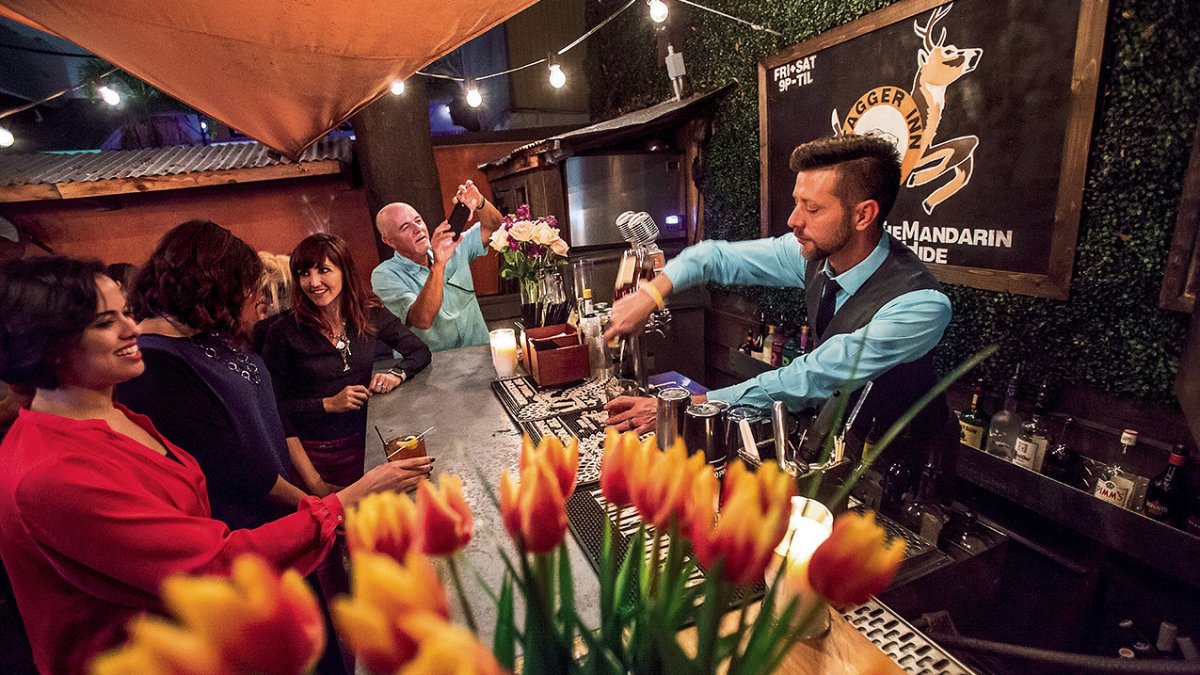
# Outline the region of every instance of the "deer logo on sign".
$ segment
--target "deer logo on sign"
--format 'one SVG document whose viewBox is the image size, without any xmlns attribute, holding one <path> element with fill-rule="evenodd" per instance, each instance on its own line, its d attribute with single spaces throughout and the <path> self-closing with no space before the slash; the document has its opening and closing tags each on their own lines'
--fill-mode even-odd
<svg viewBox="0 0 1200 675">
<path fill-rule="evenodd" d="M 909 188 L 924 186 L 950 173 L 950 178 L 930 193 L 921 203 L 927 215 L 968 184 L 972 173 L 975 150 L 980 140 L 974 135 L 960 136 L 934 144 L 934 138 L 945 113 L 947 87 L 975 69 L 982 55 L 982 48 L 961 49 L 952 44 L 945 44 L 947 34 L 944 26 L 936 42 L 932 38 L 934 26 L 951 11 L 952 3 L 934 10 L 924 25 L 914 20 L 914 33 L 923 41 L 917 56 L 917 70 L 911 93 L 892 86 L 877 87 L 862 95 L 852 106 L 844 122 L 839 122 L 836 108 L 831 115 L 834 133 L 874 133 L 889 138 L 901 153 L 902 182 Z"/>
</svg>

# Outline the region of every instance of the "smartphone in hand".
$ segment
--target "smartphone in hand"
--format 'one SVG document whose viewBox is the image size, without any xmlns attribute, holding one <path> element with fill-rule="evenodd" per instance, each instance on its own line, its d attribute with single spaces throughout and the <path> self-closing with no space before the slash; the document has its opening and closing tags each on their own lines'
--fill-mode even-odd
<svg viewBox="0 0 1200 675">
<path fill-rule="evenodd" d="M 457 235 L 461 234 L 470 215 L 472 209 L 462 202 L 456 202 L 453 209 L 447 218 L 451 231 Z"/>
</svg>

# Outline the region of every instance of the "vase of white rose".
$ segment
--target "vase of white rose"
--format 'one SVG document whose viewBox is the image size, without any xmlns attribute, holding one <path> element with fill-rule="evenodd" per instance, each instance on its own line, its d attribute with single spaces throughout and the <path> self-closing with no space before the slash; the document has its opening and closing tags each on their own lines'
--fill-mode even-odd
<svg viewBox="0 0 1200 675">
<path fill-rule="evenodd" d="M 517 279 L 521 295 L 523 324 L 529 328 L 565 322 L 566 316 L 566 301 L 562 278 L 557 269 L 568 253 L 569 247 L 561 237 L 554 215 L 531 219 L 528 205 L 521 205 L 516 212 L 505 217 L 501 226 L 493 232 L 490 244 L 501 256 L 500 274 L 503 279 Z"/>
</svg>

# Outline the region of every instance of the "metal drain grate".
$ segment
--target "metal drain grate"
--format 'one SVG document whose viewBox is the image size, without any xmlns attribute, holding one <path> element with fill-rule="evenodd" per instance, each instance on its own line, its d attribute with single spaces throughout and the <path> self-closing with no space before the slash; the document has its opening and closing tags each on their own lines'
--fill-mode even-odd
<svg viewBox="0 0 1200 675">
<path fill-rule="evenodd" d="M 842 616 L 885 654 L 911 675 L 973 675 L 972 671 L 954 657 L 930 640 L 882 603 L 872 598 L 865 603 L 842 612 Z"/>
</svg>

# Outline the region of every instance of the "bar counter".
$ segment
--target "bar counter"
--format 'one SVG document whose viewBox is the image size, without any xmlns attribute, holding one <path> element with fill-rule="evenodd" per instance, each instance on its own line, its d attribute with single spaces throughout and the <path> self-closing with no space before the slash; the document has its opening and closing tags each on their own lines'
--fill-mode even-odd
<svg viewBox="0 0 1200 675">
<path fill-rule="evenodd" d="M 375 427 L 387 438 L 435 427 L 425 438 L 429 455 L 435 458 L 434 473 L 456 473 L 463 478 L 465 495 L 474 514 L 474 538 L 464 554 L 467 565 L 463 580 L 485 644 L 491 644 L 496 615 L 492 601 L 481 587 L 476 575 L 494 592 L 498 591 L 506 568 L 497 550 L 506 550 L 515 561 L 516 551 L 503 528 L 501 517 L 487 491 L 498 495 L 499 478 L 503 469 L 517 470 L 521 435 L 490 387 L 495 376 L 487 344 L 434 353 L 430 367 L 388 394 L 374 396 L 369 403 L 366 454 L 367 469 L 384 462 L 383 445 Z M 966 667 L 947 655 L 880 602 L 874 601 L 833 615 L 832 633 L 820 641 L 798 643 L 782 665 L 781 672 L 863 672 L 879 665 L 872 642 L 908 672 L 970 673 Z M 598 577 L 577 539 L 570 533 L 567 538 L 575 584 L 576 609 L 590 629 L 598 626 Z M 462 622 L 461 612 L 450 588 L 455 621 Z M 695 642 L 685 634 L 682 642 Z M 524 613 L 518 605 L 516 615 Z"/>
</svg>

